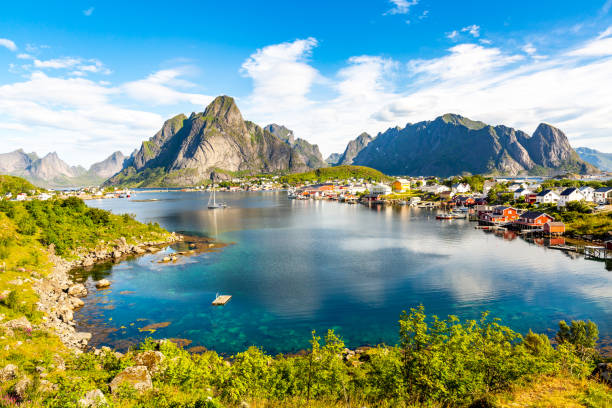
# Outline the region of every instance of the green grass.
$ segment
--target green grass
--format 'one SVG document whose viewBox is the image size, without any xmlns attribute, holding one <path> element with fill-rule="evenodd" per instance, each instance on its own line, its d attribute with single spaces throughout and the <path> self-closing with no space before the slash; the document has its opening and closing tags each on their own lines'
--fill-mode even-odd
<svg viewBox="0 0 612 408">
<path fill-rule="evenodd" d="M 22 178 L 14 176 L 6 175 L 0 175 L 0 196 L 4 196 L 8 193 L 12 193 L 14 197 L 16 194 L 24 193 L 29 194 L 33 191 L 43 191 L 45 190 L 35 186 L 28 181 Z"/>
<path fill-rule="evenodd" d="M 382 181 L 387 182 L 394 179 L 385 175 L 380 171 L 364 166 L 358 166 L 344 165 L 341 166 L 321 168 L 302 173 L 289 174 L 281 177 L 279 181 L 291 185 L 308 182 L 325 182 L 334 180 L 361 179 L 376 181 L 380 182 Z"/>
</svg>

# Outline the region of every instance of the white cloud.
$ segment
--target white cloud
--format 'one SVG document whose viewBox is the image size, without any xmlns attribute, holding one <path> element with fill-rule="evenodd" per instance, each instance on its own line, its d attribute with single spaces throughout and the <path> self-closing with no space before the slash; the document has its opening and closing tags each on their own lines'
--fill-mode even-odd
<svg viewBox="0 0 612 408">
<path fill-rule="evenodd" d="M 603 57 L 612 55 L 612 28 L 611 26 L 594 39 L 586 43 L 567 53 L 568 56 L 587 57 Z"/>
<path fill-rule="evenodd" d="M 83 14 L 86 16 L 91 16 L 93 13 L 95 8 L 93 6 L 85 10 L 83 10 Z"/>
<path fill-rule="evenodd" d="M 471 35 L 476 38 L 480 36 L 480 26 L 474 24 L 463 28 L 462 27 L 461 32 L 467 32 Z"/>
<path fill-rule="evenodd" d="M 452 40 L 456 39 L 459 36 L 459 32 L 456 30 L 454 30 L 452 31 L 446 35 L 446 37 Z"/>
<path fill-rule="evenodd" d="M 418 0 L 389 0 L 389 2 L 393 4 L 393 7 L 384 14 L 387 15 L 403 14 L 407 14 L 412 6 L 418 5 Z"/>
<path fill-rule="evenodd" d="M 34 57 L 28 54 L 24 53 L 21 53 L 17 55 L 18 60 L 19 59 L 34 59 Z"/>
<path fill-rule="evenodd" d="M 47 60 L 42 60 L 34 59 L 34 67 L 38 68 L 57 69 L 61 69 L 70 68 L 80 63 L 80 59 L 76 58 L 68 57 L 64 57 L 60 58 Z"/>
<path fill-rule="evenodd" d="M 610 10 L 612 7 L 612 0 L 606 0 L 606 1 L 602 7 L 601 9 L 601 13 L 603 14 L 607 14 Z"/>
<path fill-rule="evenodd" d="M 162 105 L 173 105 L 184 102 L 200 106 L 205 106 L 214 98 L 210 96 L 196 93 L 187 93 L 176 90 L 178 88 L 191 88 L 195 85 L 180 78 L 185 72 L 186 68 L 176 68 L 158 71 L 141 80 L 126 83 L 121 86 L 122 90 L 133 99 L 151 104 L 155 106 Z"/>
<path fill-rule="evenodd" d="M 4 47 L 13 52 L 17 50 L 17 47 L 15 43 L 11 40 L 3 38 L 0 38 L 0 47 Z"/>
<path fill-rule="evenodd" d="M 309 65 L 307 61 L 313 49 L 319 43 L 313 37 L 269 46 L 259 49 L 242 64 L 241 71 L 243 75 L 252 79 L 254 89 L 249 99 L 252 106 L 260 106 L 264 109 L 283 109 L 287 106 L 308 104 L 307 95 L 310 91 L 312 86 L 319 77 L 318 71 Z"/>
</svg>

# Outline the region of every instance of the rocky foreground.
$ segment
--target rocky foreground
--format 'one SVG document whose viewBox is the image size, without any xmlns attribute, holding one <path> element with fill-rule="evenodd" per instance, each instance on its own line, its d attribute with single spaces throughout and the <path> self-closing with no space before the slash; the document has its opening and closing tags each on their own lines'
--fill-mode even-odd
<svg viewBox="0 0 612 408">
<path fill-rule="evenodd" d="M 134 244 L 128 244 L 127 240 L 123 237 L 117 240 L 111 246 L 90 251 L 81 250 L 78 259 L 68 261 L 54 254 L 52 247 L 50 258 L 54 265 L 52 272 L 44 278 L 33 276 L 33 287 L 40 299 L 37 305 L 39 310 L 45 314 L 40 329 L 47 329 L 55 332 L 66 346 L 74 350 L 84 350 L 92 336 L 89 332 L 76 332 L 73 317 L 73 311 L 83 306 L 84 302 L 80 299 L 88 294 L 84 284 L 72 282 L 69 271 L 77 267 L 90 267 L 97 263 L 120 260 L 127 256 L 158 252 L 160 248 L 182 240 L 182 236 L 172 233 L 167 241 L 161 242 L 141 242 Z M 110 282 L 103 280 L 96 283 L 97 288 L 109 287 Z"/>
</svg>

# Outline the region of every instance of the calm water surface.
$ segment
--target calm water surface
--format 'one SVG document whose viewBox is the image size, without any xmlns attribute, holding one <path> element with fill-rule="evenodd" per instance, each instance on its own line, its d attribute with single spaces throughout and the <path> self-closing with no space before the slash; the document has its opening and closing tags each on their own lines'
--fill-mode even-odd
<svg viewBox="0 0 612 408">
<path fill-rule="evenodd" d="M 190 347 L 203 346 L 224 353 L 234 353 L 255 344 L 270 353 L 294 352 L 307 347 L 312 329 L 322 334 L 329 328 L 335 329 L 350 347 L 384 342 L 393 345 L 397 339 L 397 321 L 401 311 L 422 303 L 428 312 L 442 316 L 454 313 L 462 318 L 476 318 L 485 309 L 516 330 L 524 332 L 530 329 L 553 334 L 557 321 L 563 319 L 592 319 L 599 325 L 602 338 L 612 336 L 612 274 L 600 262 L 571 258 L 562 252 L 476 229 L 467 220 L 437 221 L 432 211 L 409 208 L 371 208 L 326 201 L 289 201 L 284 193 L 218 193 L 217 200 L 226 202 L 230 207 L 223 210 L 207 210 L 207 193 L 168 192 L 137 194 L 135 199 L 159 199 L 159 201 L 138 202 L 122 199 L 90 201 L 88 205 L 122 213 L 133 213 L 142 221 L 153 221 L 170 230 L 197 233 L 231 244 L 219 252 L 211 252 L 184 259 L 172 266 L 155 263 L 165 254 L 148 255 L 112 266 L 102 266 L 80 274 L 91 288 L 85 307 L 76 313 L 79 329 L 94 331 L 93 345 L 109 344 L 122 349 L 147 337 L 189 339 Z M 217 292 L 233 295 L 232 300 L 224 307 L 210 306 Z M 110 290 L 95 291 L 92 282 L 104 276 L 113 282 Z M 170 321 L 169 325 L 152 333 L 138 331 L 145 325 Z"/>
</svg>

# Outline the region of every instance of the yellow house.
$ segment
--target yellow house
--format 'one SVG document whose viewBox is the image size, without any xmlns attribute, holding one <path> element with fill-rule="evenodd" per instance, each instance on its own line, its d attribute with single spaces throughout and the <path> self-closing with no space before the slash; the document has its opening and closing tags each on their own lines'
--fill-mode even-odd
<svg viewBox="0 0 612 408">
<path fill-rule="evenodd" d="M 391 185 L 394 192 L 398 192 L 399 193 L 404 192 L 408 192 L 411 188 L 410 181 L 405 179 L 396 179 Z"/>
</svg>

